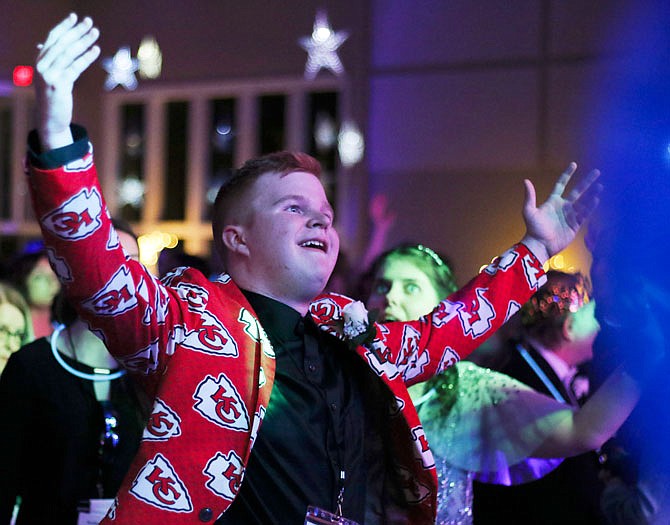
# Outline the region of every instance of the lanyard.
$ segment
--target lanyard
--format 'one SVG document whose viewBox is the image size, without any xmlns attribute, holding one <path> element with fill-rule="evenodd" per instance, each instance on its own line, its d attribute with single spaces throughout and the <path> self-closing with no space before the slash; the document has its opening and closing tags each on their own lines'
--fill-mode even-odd
<svg viewBox="0 0 670 525">
<path fill-rule="evenodd" d="M 537 363 L 529 353 L 521 344 L 517 344 L 516 347 L 522 357 L 536 374 L 553 396 L 557 400 L 563 403 L 568 404 L 568 403 Z"/>
</svg>

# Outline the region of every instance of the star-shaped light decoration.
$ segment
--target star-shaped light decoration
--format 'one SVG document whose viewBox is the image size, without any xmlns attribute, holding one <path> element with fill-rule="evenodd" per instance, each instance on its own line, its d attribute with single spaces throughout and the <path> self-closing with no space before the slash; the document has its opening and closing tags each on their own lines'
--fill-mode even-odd
<svg viewBox="0 0 670 525">
<path fill-rule="evenodd" d="M 311 37 L 303 37 L 299 39 L 299 44 L 308 52 L 308 58 L 305 67 L 305 71 L 304 75 L 306 79 L 313 80 L 321 69 L 325 68 L 330 70 L 337 75 L 344 73 L 344 67 L 336 51 L 342 45 L 349 35 L 348 31 L 333 31 L 328 23 L 327 16 L 324 11 L 319 11 L 316 16 Z"/>
<path fill-rule="evenodd" d="M 105 89 L 109 91 L 118 85 L 122 86 L 128 90 L 133 90 L 137 88 L 138 82 L 135 73 L 139 67 L 138 60 L 131 57 L 130 47 L 121 47 L 112 58 L 105 58 L 102 62 L 103 68 L 109 73 L 104 85 Z"/>
</svg>

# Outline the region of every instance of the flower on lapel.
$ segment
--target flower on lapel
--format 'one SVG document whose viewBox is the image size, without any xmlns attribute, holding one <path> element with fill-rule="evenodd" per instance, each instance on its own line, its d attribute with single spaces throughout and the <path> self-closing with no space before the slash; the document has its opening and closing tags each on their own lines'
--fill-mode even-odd
<svg viewBox="0 0 670 525">
<path fill-rule="evenodd" d="M 342 312 L 344 320 L 344 334 L 347 339 L 353 339 L 365 332 L 369 325 L 368 313 L 364 305 L 361 301 L 354 301 L 343 307 Z"/>
<path fill-rule="evenodd" d="M 342 307 L 343 322 L 344 320 L 343 330 L 344 336 L 351 346 L 358 346 L 371 341 L 376 333 L 375 327 L 370 315 L 361 301 L 354 301 Z"/>
</svg>

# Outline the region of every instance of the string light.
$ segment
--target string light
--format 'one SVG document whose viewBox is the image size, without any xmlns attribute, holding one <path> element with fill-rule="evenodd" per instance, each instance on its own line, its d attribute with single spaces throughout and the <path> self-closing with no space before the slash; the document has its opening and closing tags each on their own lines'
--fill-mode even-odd
<svg viewBox="0 0 670 525">
<path fill-rule="evenodd" d="M 155 79 L 160 76 L 162 69 L 162 53 L 155 38 L 151 36 L 146 36 L 143 39 L 139 47 L 137 55 L 139 66 L 139 73 L 141 78 L 151 79 Z"/>
</svg>

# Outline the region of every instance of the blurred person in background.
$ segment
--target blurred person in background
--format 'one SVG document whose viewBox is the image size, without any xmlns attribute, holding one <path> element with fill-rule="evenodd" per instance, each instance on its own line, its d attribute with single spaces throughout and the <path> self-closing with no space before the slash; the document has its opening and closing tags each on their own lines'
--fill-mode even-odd
<svg viewBox="0 0 670 525">
<path fill-rule="evenodd" d="M 8 283 L 0 281 L 0 375 L 5 367 L 10 355 L 15 352 L 22 346 L 33 340 L 33 330 L 30 310 L 21 293 Z"/>
<path fill-rule="evenodd" d="M 34 337 L 36 338 L 48 336 L 52 333 L 53 327 L 51 321 L 51 305 L 60 288 L 60 284 L 50 265 L 46 252 L 42 244 L 37 245 L 29 245 L 27 249 L 13 258 L 7 269 L 7 280 L 13 284 L 23 295 L 30 308 Z"/>
<path fill-rule="evenodd" d="M 521 381 L 535 390 L 573 407 L 579 406 L 587 396 L 589 388 L 587 379 L 579 374 L 579 367 L 592 360 L 594 341 L 601 327 L 595 317 L 595 301 L 590 300 L 590 291 L 587 280 L 579 273 L 573 274 L 549 270 L 547 283 L 522 307 L 520 331 L 510 342 L 508 349 L 496 370 Z M 599 477 L 598 453 L 589 451 L 578 456 L 567 459 L 555 471 L 538 481 L 512 487 L 504 487 L 485 484 L 475 484 L 475 523 L 497 523 L 501 520 L 512 519 L 518 524 L 553 523 L 601 523 L 603 519 L 599 504 L 600 496 L 604 487 Z"/>
<path fill-rule="evenodd" d="M 63 293 L 59 292 L 52 305 L 52 314 L 57 327 L 50 336 L 39 338 L 12 354 L 0 379 L 0 518 L 0 524 L 7 524 L 18 501 L 17 524 L 41 524 L 76 525 L 80 515 L 97 524 L 109 507 L 136 452 L 150 411 L 147 399 L 107 350 L 104 344 L 79 317 Z M 139 251 L 135 236 L 125 223 L 114 220 L 119 242 L 130 259 L 138 260 Z"/>
</svg>

